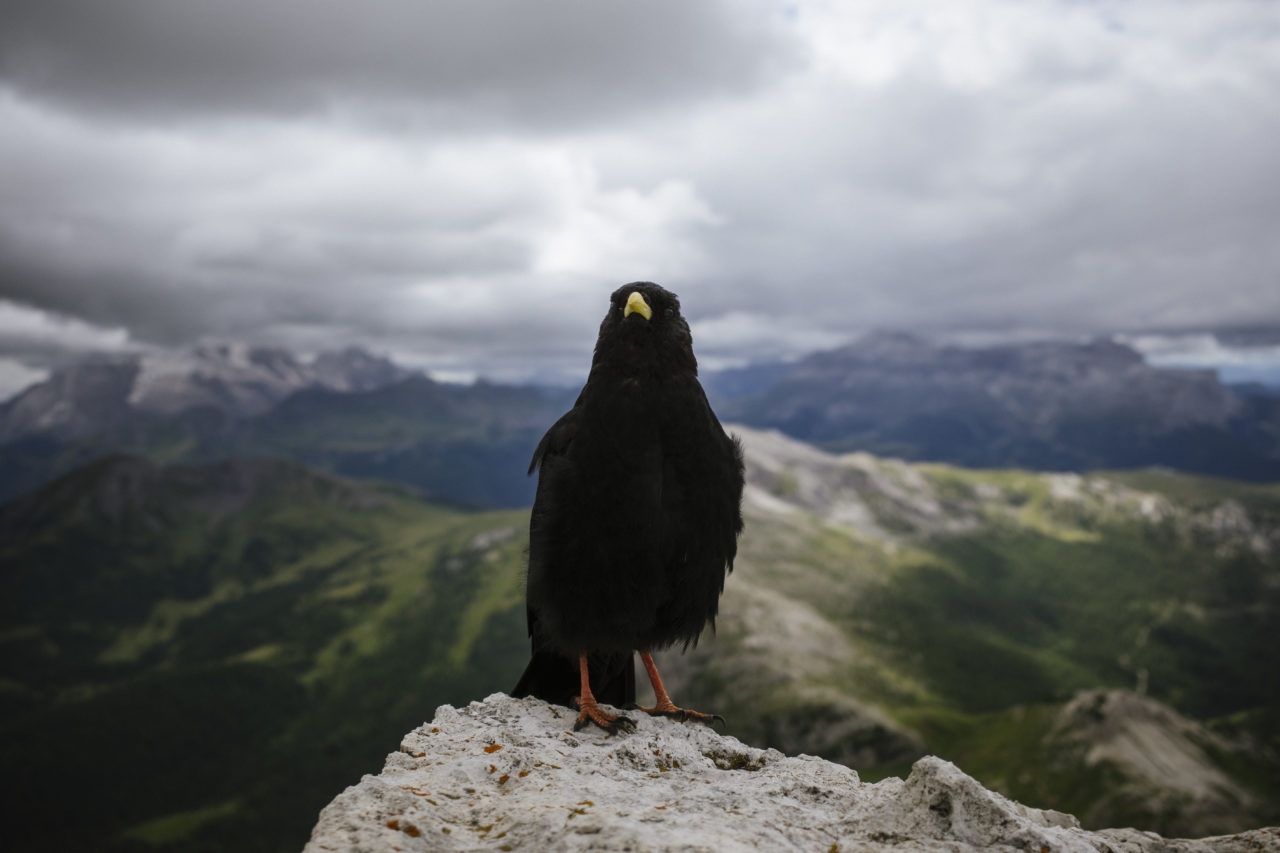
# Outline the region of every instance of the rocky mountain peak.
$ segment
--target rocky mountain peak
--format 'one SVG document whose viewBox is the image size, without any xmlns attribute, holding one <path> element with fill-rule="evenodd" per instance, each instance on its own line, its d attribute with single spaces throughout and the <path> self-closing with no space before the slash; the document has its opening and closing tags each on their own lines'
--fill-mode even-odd
<svg viewBox="0 0 1280 853">
<path fill-rule="evenodd" d="M 768 386 L 724 402 L 719 413 L 726 419 L 779 430 L 798 438 L 835 449 L 862 449 L 884 454 L 978 466 L 1015 466 L 1053 469 L 1126 468 L 1157 464 L 1263 479 L 1277 467 L 1266 434 L 1270 417 L 1219 382 L 1213 372 L 1149 366 L 1135 349 L 1107 339 L 968 346 L 941 343 L 902 332 L 876 332 L 839 349 L 816 353 L 800 360 Z"/>
<path fill-rule="evenodd" d="M 97 359 L 69 365 L 0 406 L 0 443 L 33 434 L 68 440 L 84 439 L 136 416 L 169 416 L 200 408 L 216 410 L 236 418 L 258 416 L 292 394 L 305 389 L 322 388 L 346 393 L 373 390 L 417 374 L 358 348 L 322 354 L 306 362 L 288 350 L 217 341 L 181 351 L 160 351 L 105 360 Z"/>
<path fill-rule="evenodd" d="M 369 850 L 506 850 L 510 851 L 625 850 L 639 851 L 866 850 L 890 846 L 902 853 L 920 851 L 1035 850 L 1144 853 L 1280 851 L 1280 829 L 1266 829 L 1196 841 L 1169 840 L 1133 829 L 1084 830 L 1072 815 L 1024 806 L 989 790 L 950 763 L 932 756 L 916 761 L 907 779 L 893 777 L 868 785 L 852 769 L 811 756 L 756 749 L 707 728 L 637 714 L 636 732 L 612 737 L 594 730 L 573 733 L 571 712 L 534 699 L 517 700 L 498 693 L 462 709 L 441 705 L 432 721 L 409 733 L 378 775 L 369 775 L 336 797 L 321 813 L 305 852 Z"/>
<path fill-rule="evenodd" d="M 834 369 L 851 365 L 880 366 L 887 369 L 900 370 L 910 367 L 921 367 L 940 374 L 1015 373 L 1029 375 L 1083 374 L 1088 373 L 1113 374 L 1143 368 L 1146 364 L 1140 353 L 1125 344 L 1106 338 L 1076 341 L 1058 340 L 968 346 L 938 342 L 914 333 L 894 330 L 876 330 L 845 346 L 831 351 L 816 353 L 799 363 L 821 369 Z"/>
<path fill-rule="evenodd" d="M 139 367 L 136 359 L 94 359 L 70 365 L 56 371 L 48 378 L 0 406 L 0 444 L 30 434 L 77 435 L 111 426 L 128 417 L 130 413 L 126 398 L 138 375 Z"/>
<path fill-rule="evenodd" d="M 376 356 L 358 347 L 349 347 L 337 352 L 326 352 L 319 354 L 311 364 L 311 370 L 316 382 L 325 387 L 340 391 L 359 391 L 370 390 L 397 382 L 414 374 L 414 372 L 398 366 L 385 357 Z"/>
</svg>

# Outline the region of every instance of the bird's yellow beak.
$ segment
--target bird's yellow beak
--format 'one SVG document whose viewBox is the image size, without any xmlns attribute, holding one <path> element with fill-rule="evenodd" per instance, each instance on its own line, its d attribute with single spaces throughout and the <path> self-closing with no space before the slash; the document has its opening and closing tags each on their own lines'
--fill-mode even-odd
<svg viewBox="0 0 1280 853">
<path fill-rule="evenodd" d="M 632 291 L 629 296 L 624 311 L 624 319 L 632 313 L 639 313 L 646 321 L 650 319 L 653 311 L 639 291 Z"/>
</svg>

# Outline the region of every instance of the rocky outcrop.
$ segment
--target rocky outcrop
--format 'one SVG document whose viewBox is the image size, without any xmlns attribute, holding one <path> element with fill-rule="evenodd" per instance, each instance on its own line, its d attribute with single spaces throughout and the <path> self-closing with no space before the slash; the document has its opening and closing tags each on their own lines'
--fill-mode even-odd
<svg viewBox="0 0 1280 853">
<path fill-rule="evenodd" d="M 1050 738 L 1059 755 L 1078 767 L 1107 767 L 1126 781 L 1092 806 L 1092 814 L 1079 815 L 1085 822 L 1096 823 L 1099 815 L 1123 811 L 1126 804 L 1143 803 L 1146 813 L 1177 815 L 1176 826 L 1220 832 L 1232 827 L 1238 815 L 1258 812 L 1257 797 L 1227 775 L 1211 757 L 1244 752 L 1246 744 L 1231 741 L 1167 706 L 1127 691 L 1097 689 L 1082 692 L 1062 709 Z"/>
<path fill-rule="evenodd" d="M 305 851 L 462 850 L 562 851 L 575 850 L 681 851 L 792 850 L 837 851 L 892 849 L 903 852 L 984 850 L 1236 853 L 1280 850 L 1280 828 L 1192 841 L 1167 839 L 1128 828 L 1086 832 L 1071 815 L 1027 807 L 988 790 L 951 763 L 930 756 L 916 762 L 908 777 L 863 784 L 854 770 L 818 758 L 757 749 L 706 728 L 634 713 L 636 732 L 612 737 L 593 729 L 574 733 L 571 712 L 533 699 L 517 700 L 498 693 L 461 709 L 442 705 L 434 719 L 408 734 L 382 770 L 343 792 L 323 810 Z"/>
</svg>

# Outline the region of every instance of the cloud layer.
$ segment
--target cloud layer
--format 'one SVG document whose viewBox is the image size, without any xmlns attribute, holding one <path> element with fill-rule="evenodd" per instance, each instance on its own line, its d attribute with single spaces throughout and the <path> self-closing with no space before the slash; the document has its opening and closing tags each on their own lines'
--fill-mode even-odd
<svg viewBox="0 0 1280 853">
<path fill-rule="evenodd" d="M 655 3 L 520 2 L 218 3 L 129 0 L 111 5 L 12 3 L 0 39 L 0 355 L 37 364 L 54 350 L 176 344 L 214 336 L 316 349 L 357 342 L 433 369 L 515 379 L 581 373 L 608 292 L 626 280 L 654 279 L 681 293 L 704 363 L 743 361 L 823 346 L 874 326 L 1007 331 L 1029 328 L 1087 332 L 1280 323 L 1280 7 L 1266 0 L 1063 2 Z M 32 316 L 61 333 L 62 346 L 30 345 Z"/>
</svg>

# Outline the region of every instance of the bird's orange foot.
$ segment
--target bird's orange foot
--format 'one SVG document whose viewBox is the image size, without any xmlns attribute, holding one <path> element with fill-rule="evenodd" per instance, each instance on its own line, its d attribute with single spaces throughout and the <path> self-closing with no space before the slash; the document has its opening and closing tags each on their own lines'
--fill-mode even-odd
<svg viewBox="0 0 1280 853">
<path fill-rule="evenodd" d="M 584 728 L 589 724 L 594 724 L 612 735 L 622 731 L 634 731 L 635 723 L 631 718 L 624 715 L 613 715 L 602 710 L 594 699 L 583 700 L 581 696 L 574 699 L 580 710 L 579 715 L 573 730 L 578 731 Z"/>
<path fill-rule="evenodd" d="M 652 716 L 660 716 L 669 717 L 681 722 L 686 721 L 700 722 L 710 725 L 716 722 L 725 723 L 725 719 L 717 714 L 707 714 L 675 706 L 669 699 L 665 699 L 651 708 L 642 707 L 638 709 Z"/>
</svg>

